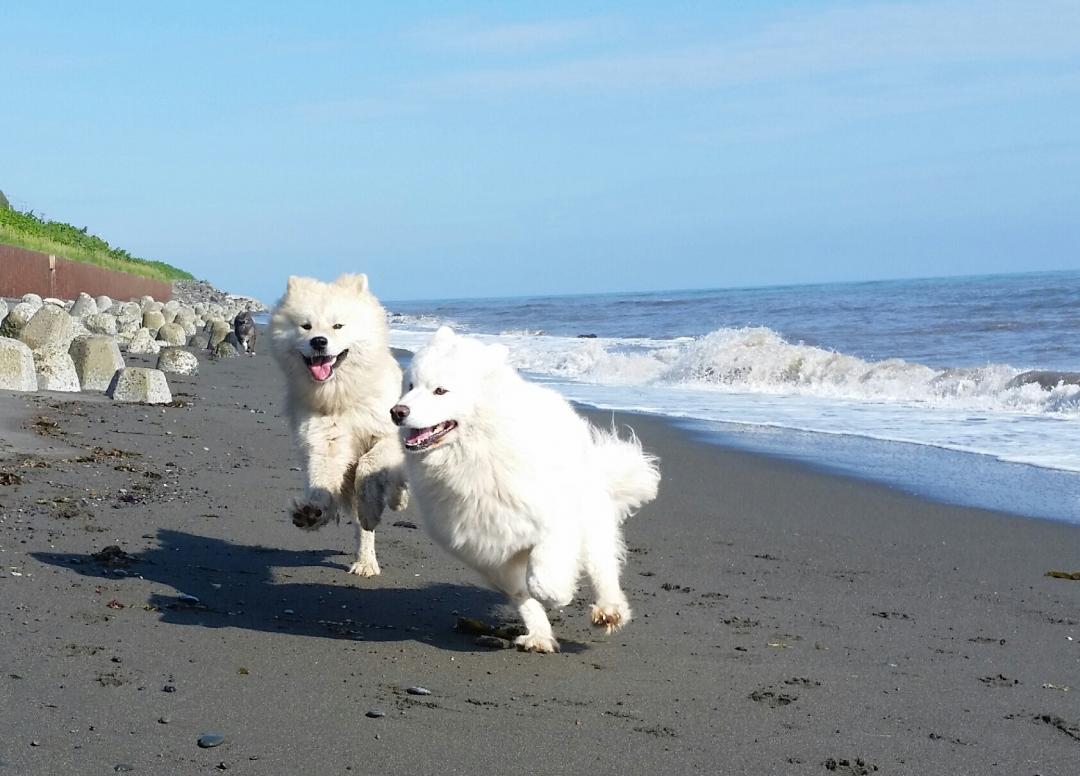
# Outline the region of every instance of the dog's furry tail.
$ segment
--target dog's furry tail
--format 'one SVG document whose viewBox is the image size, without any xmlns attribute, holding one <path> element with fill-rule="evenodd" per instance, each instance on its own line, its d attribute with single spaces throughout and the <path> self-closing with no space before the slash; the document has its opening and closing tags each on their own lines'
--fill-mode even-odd
<svg viewBox="0 0 1080 776">
<path fill-rule="evenodd" d="M 606 476 L 609 492 L 619 511 L 620 520 L 624 519 L 655 498 L 657 494 L 660 480 L 659 459 L 643 450 L 640 442 L 632 430 L 628 439 L 621 439 L 614 428 L 610 431 L 594 430 L 593 438 L 595 454 L 600 471 Z"/>
</svg>

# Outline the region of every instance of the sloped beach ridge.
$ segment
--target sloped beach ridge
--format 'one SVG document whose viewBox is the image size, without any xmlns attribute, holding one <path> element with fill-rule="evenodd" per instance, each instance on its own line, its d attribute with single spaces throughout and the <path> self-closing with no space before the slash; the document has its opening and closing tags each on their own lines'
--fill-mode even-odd
<svg viewBox="0 0 1080 776">
<path fill-rule="evenodd" d="M 346 525 L 305 533 L 290 524 L 286 507 L 302 483 L 284 415 L 282 377 L 266 356 L 211 361 L 198 350 L 199 374 L 171 377 L 178 403 L 156 407 L 111 402 L 96 394 L 0 393 L 0 418 L 10 409 L 46 449 L 0 460 L 0 595 L 7 604 L 0 621 L 5 666 L 0 681 L 0 760 L 14 773 L 56 773 L 77 761 L 84 772 L 479 773 L 534 770 L 539 762 L 551 773 L 725 772 L 808 776 L 831 773 L 1030 773 L 1072 776 L 1080 743 L 1074 671 L 1080 634 L 1080 582 L 1046 573 L 1075 571 L 1080 527 L 931 503 L 879 486 L 701 442 L 653 417 L 592 412 L 594 423 L 632 426 L 664 471 L 659 498 L 626 522 L 628 549 L 624 581 L 636 617 L 615 637 L 590 628 L 587 590 L 559 613 L 564 652 L 549 657 L 487 648 L 454 625 L 462 617 L 498 624 L 509 621 L 497 595 L 429 541 L 414 506 L 379 527 L 383 575 L 363 582 L 345 573 L 352 533 Z M 202 750 L 197 742 L 208 732 L 221 735 L 221 746 Z"/>
</svg>

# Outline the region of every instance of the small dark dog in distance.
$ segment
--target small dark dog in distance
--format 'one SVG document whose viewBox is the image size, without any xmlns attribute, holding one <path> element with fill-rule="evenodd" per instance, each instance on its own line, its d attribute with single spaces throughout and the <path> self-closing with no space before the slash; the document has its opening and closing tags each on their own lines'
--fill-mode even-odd
<svg viewBox="0 0 1080 776">
<path fill-rule="evenodd" d="M 234 333 L 238 344 L 242 350 L 250 355 L 255 355 L 256 329 L 252 314 L 248 311 L 242 311 L 235 318 L 233 324 Z"/>
</svg>

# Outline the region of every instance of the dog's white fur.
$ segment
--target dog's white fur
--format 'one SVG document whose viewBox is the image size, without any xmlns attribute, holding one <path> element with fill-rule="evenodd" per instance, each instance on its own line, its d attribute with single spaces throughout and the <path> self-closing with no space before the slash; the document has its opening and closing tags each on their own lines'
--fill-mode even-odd
<svg viewBox="0 0 1080 776">
<path fill-rule="evenodd" d="M 305 482 L 304 493 L 291 507 L 293 524 L 306 530 L 315 530 L 333 519 L 353 517 L 356 524 L 356 557 L 348 572 L 365 577 L 380 574 L 374 543 L 374 531 L 385 508 L 404 509 L 408 499 L 401 446 L 388 412 L 399 392 L 401 371 L 389 350 L 385 312 L 369 289 L 366 275 L 343 275 L 331 284 L 304 277 L 290 277 L 285 295 L 272 312 L 270 329 L 273 352 L 287 379 L 287 414 L 302 459 Z M 304 359 L 322 354 L 339 359 L 328 380 L 317 382 Z M 312 338 L 325 337 L 328 343 L 321 352 L 312 347 Z"/>
<path fill-rule="evenodd" d="M 444 326 L 414 357 L 404 379 L 404 394 L 393 411 L 401 429 L 411 490 L 434 540 L 483 575 L 489 583 L 511 597 L 528 631 L 516 641 L 520 648 L 541 653 L 559 650 L 544 606 L 563 607 L 571 601 L 582 571 L 590 578 L 597 599 L 591 610 L 592 623 L 610 632 L 628 622 L 632 613 L 618 579 L 625 553 L 621 524 L 627 516 L 656 496 L 660 477 L 657 459 L 643 452 L 636 436 L 626 440 L 588 424 L 557 392 L 525 381 L 507 362 L 505 348 L 458 335 Z M 422 451 L 411 450 L 409 445 L 447 421 L 457 424 Z"/>
</svg>

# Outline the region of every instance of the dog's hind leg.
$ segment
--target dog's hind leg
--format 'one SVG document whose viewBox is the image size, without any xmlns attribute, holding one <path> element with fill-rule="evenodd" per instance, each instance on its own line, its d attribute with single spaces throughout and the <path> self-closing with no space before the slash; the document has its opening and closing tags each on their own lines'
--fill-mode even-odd
<svg viewBox="0 0 1080 776">
<path fill-rule="evenodd" d="M 357 478 L 354 488 L 354 521 L 356 533 L 356 559 L 349 568 L 348 572 L 365 578 L 381 574 L 375 550 L 375 529 L 379 524 L 386 502 L 386 485 L 384 472 L 376 472 L 363 476 L 358 472 Z"/>
<path fill-rule="evenodd" d="M 591 621 L 594 626 L 605 629 L 608 634 L 617 630 L 629 621 L 632 613 L 620 583 L 620 574 L 625 548 L 618 523 L 613 513 L 609 520 L 607 515 L 591 521 L 587 524 L 583 550 L 585 570 L 593 586 L 597 602 L 591 606 Z"/>
<path fill-rule="evenodd" d="M 562 607 L 570 603 L 575 592 L 578 574 L 578 558 L 573 546 L 568 543 L 564 535 L 559 534 L 548 538 L 533 547 L 529 554 L 526 578 L 527 589 L 530 595 L 547 606 Z"/>
<path fill-rule="evenodd" d="M 515 643 L 520 650 L 541 653 L 559 652 L 560 647 L 554 635 L 543 605 L 529 594 L 526 582 L 527 554 L 522 552 L 512 558 L 504 565 L 496 569 L 485 570 L 485 574 L 492 585 L 506 594 L 517 609 L 526 629 L 526 633 L 516 638 Z"/>
<path fill-rule="evenodd" d="M 375 551 L 375 530 L 389 501 L 391 506 L 402 508 L 402 500 L 407 501 L 407 493 L 404 489 L 401 446 L 395 436 L 378 440 L 357 462 L 353 487 L 353 501 L 356 531 L 356 559 L 349 569 L 349 573 L 364 577 L 377 576 L 380 570 Z"/>
<path fill-rule="evenodd" d="M 371 577 L 381 574 L 375 551 L 375 532 L 364 528 L 361 519 L 357 516 L 355 522 L 357 551 L 355 560 L 348 569 L 348 573 L 364 577 Z"/>
</svg>

